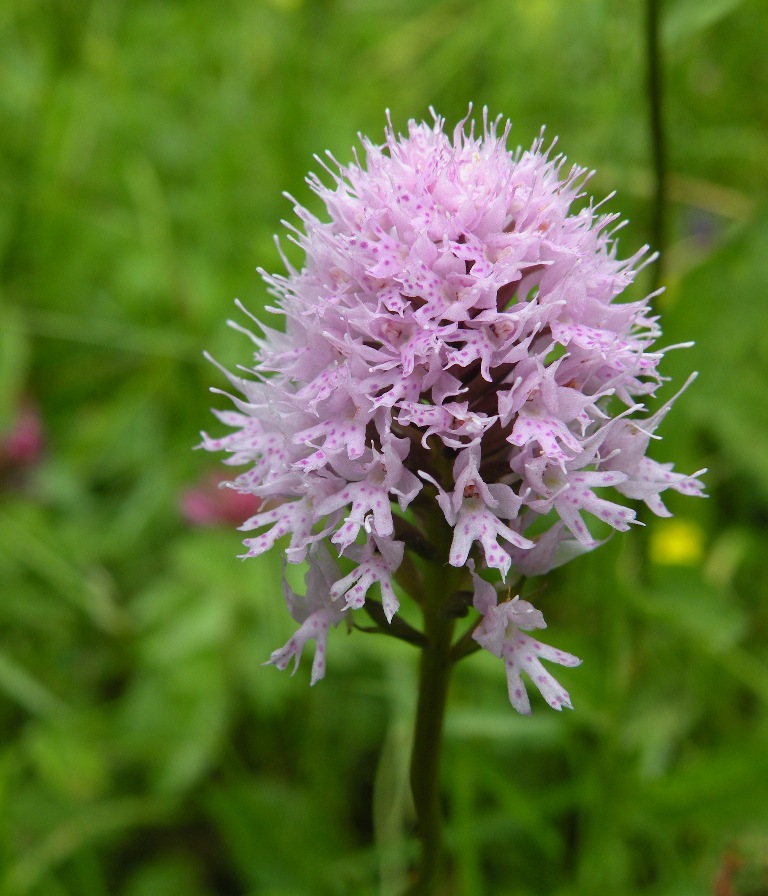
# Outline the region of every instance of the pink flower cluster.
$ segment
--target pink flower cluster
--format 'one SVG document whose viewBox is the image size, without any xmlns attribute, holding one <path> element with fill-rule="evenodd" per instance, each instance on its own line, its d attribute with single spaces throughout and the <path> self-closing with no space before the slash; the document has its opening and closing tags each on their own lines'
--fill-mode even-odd
<svg viewBox="0 0 768 896">
<path fill-rule="evenodd" d="M 261 500 L 252 493 L 237 491 L 227 487 L 228 483 L 223 474 L 217 471 L 205 474 L 200 481 L 180 494 L 178 503 L 180 512 L 185 521 L 193 527 L 213 527 L 221 525 L 232 525 L 241 522 L 243 518 L 257 512 L 261 505 Z"/>
<path fill-rule="evenodd" d="M 42 460 L 46 442 L 43 421 L 37 404 L 32 399 L 22 399 L 14 410 L 9 426 L 0 430 L 0 488 L 7 486 L 13 487 L 23 482 L 26 473 L 33 469 Z"/>
<path fill-rule="evenodd" d="M 666 489 L 701 495 L 701 482 L 645 457 L 649 442 L 671 402 L 649 417 L 644 404 L 663 381 L 657 370 L 663 352 L 652 347 L 661 333 L 647 301 L 616 302 L 635 275 L 646 248 L 624 262 L 616 256 L 617 218 L 579 200 L 587 173 L 536 142 L 528 152 L 506 149 L 509 128 L 484 116 L 482 136 L 463 121 L 449 137 L 437 115 L 433 124 L 410 122 L 407 137 L 388 129 L 382 147 L 363 140 L 364 162 L 329 166 L 330 185 L 313 176 L 308 181 L 327 209 L 327 221 L 296 205 L 302 227 L 291 235 L 307 256 L 301 271 L 286 263 L 287 275 L 263 275 L 285 318 L 285 332 L 260 327 L 252 379 L 226 374 L 243 397 L 232 397 L 236 410 L 217 414 L 234 432 L 219 439 L 204 435 L 204 448 L 231 452 L 228 463 L 245 467 L 231 487 L 261 499 L 259 511 L 245 522 L 247 556 L 260 555 L 285 536 L 287 562 L 310 561 L 305 598 L 286 590 L 288 606 L 301 628 L 270 660 L 283 669 L 310 638 L 317 642 L 312 681 L 323 677 L 327 629 L 364 604 L 370 588 L 378 584 L 388 620 L 400 606 L 392 583 L 409 545 L 399 533 L 403 518 L 415 529 L 431 514 L 439 514 L 451 531 L 449 554 L 438 561 L 467 569 L 475 586 L 474 605 L 481 617 L 474 639 L 506 662 L 512 703 L 522 712 L 530 709 L 519 675 L 525 669 L 552 707 L 570 706 L 568 696 L 540 666 L 537 657 L 568 665 L 578 661 L 520 632 L 545 625 L 541 614 L 524 601 L 499 604 L 488 578 L 475 573 L 475 564 L 506 577 L 512 566 L 524 574 L 540 574 L 599 544 L 585 517 L 594 516 L 613 529 L 627 531 L 636 515 L 621 499 L 642 499 L 656 514 L 668 514 L 659 496 Z M 322 544 L 328 538 L 346 565 L 343 570 Z"/>
</svg>

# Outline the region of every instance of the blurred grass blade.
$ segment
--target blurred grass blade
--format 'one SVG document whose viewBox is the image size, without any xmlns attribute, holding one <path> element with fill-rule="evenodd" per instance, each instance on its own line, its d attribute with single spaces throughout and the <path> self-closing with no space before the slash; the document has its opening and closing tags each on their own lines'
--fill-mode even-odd
<svg viewBox="0 0 768 896">
<path fill-rule="evenodd" d="M 745 0 L 677 0 L 665 13 L 662 31 L 664 42 L 670 47 L 681 43 L 690 38 L 698 32 L 717 23 L 738 8 Z"/>
<path fill-rule="evenodd" d="M 47 717 L 66 709 L 66 704 L 42 684 L 32 675 L 4 652 L 0 650 L 0 689 L 8 696 L 29 712 L 36 716 Z"/>
<path fill-rule="evenodd" d="M 96 567 L 81 569 L 57 547 L 50 542 L 56 540 L 56 534 L 37 525 L 35 520 L 24 514 L 14 513 L 10 508 L 0 515 L 0 546 L 11 560 L 32 571 L 70 603 L 84 613 L 98 628 L 113 634 L 125 631 L 130 625 L 130 619 L 123 609 L 117 605 L 111 594 L 109 579 Z"/>
<path fill-rule="evenodd" d="M 60 823 L 41 843 L 28 849 L 19 860 L 9 868 L 5 877 L 0 879 L 0 892 L 5 896 L 21 896 L 32 891 L 49 871 L 88 844 L 114 833 L 160 822 L 168 812 L 166 804 L 153 798 L 137 797 L 126 797 L 93 805 Z"/>
</svg>

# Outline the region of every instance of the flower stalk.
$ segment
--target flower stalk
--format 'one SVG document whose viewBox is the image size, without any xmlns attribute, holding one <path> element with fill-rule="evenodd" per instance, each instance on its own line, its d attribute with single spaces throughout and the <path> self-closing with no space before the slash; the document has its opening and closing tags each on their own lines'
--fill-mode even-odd
<svg viewBox="0 0 768 896">
<path fill-rule="evenodd" d="M 440 796 L 440 761 L 445 711 L 453 662 L 451 655 L 455 618 L 446 597 L 453 593 L 462 571 L 449 566 L 435 564 L 425 572 L 425 590 L 422 603 L 424 631 L 426 642 L 421 649 L 418 696 L 410 770 L 410 781 L 421 851 L 416 878 L 405 892 L 405 896 L 429 896 L 437 891 L 444 867 L 443 834 L 443 813 Z"/>
<path fill-rule="evenodd" d="M 656 292 L 663 280 L 663 262 L 666 245 L 666 203 L 667 181 L 667 158 L 663 98 L 663 77 L 662 56 L 660 44 L 660 21 L 659 0 L 646 0 L 645 19 L 646 53 L 646 79 L 648 102 L 648 117 L 650 145 L 654 178 L 651 229 L 651 242 L 659 253 L 659 257 L 652 271 L 652 292 Z"/>
</svg>

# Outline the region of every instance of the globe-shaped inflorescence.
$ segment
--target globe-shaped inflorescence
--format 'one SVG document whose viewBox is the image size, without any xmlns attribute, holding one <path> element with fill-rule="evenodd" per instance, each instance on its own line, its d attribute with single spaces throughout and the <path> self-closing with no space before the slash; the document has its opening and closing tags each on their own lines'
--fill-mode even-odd
<svg viewBox="0 0 768 896">
<path fill-rule="evenodd" d="M 330 159 L 325 183 L 311 175 L 308 183 L 326 206 L 325 221 L 295 205 L 302 226 L 291 237 L 305 253 L 305 265 L 279 276 L 262 273 L 286 322 L 284 332 L 259 325 L 252 379 L 226 374 L 242 397 L 232 396 L 235 408 L 217 414 L 234 431 L 218 439 L 203 435 L 203 448 L 231 452 L 226 462 L 244 468 L 229 485 L 261 499 L 259 511 L 244 523 L 246 557 L 260 555 L 285 537 L 287 563 L 309 562 L 305 595 L 285 586 L 285 600 L 300 628 L 270 661 L 284 669 L 310 639 L 316 640 L 312 682 L 324 676 L 327 630 L 364 605 L 377 585 L 384 615 L 391 621 L 400 604 L 393 583 L 407 552 L 434 551 L 435 519 L 448 535 L 433 562 L 466 569 L 480 618 L 473 635 L 478 644 L 505 660 L 511 702 L 523 713 L 531 709 L 519 673 L 527 672 L 552 707 L 570 706 L 568 695 L 543 669 L 538 658 L 573 666 L 578 660 L 523 633 L 544 626 L 542 614 L 525 601 L 498 601 L 492 577 L 539 574 L 598 544 L 590 515 L 615 530 L 628 530 L 636 514 L 622 499 L 642 499 L 656 515 L 669 515 L 659 495 L 669 488 L 688 495 L 701 495 L 702 482 L 646 457 L 646 450 L 672 400 L 650 415 L 644 404 L 664 381 L 657 369 L 664 352 L 653 347 L 661 332 L 647 301 L 616 301 L 649 257 L 646 247 L 627 260 L 616 258 L 618 219 L 590 202 L 573 211 L 589 173 L 546 148 L 541 136 L 528 151 L 506 149 L 509 127 L 484 115 L 481 136 L 465 119 L 449 137 L 436 114 L 432 124 L 410 122 L 406 137 L 387 127 L 383 146 L 362 139 L 364 158 L 344 167 Z"/>
</svg>

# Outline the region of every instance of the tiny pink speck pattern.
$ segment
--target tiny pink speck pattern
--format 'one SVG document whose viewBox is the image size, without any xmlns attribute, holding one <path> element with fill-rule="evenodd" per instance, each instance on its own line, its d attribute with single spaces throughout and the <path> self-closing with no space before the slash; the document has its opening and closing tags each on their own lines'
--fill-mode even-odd
<svg viewBox="0 0 768 896">
<path fill-rule="evenodd" d="M 675 398 L 654 411 L 646 406 L 661 385 L 659 327 L 647 300 L 618 300 L 641 267 L 652 259 L 646 247 L 624 260 L 617 258 L 618 215 L 602 212 L 582 191 L 590 173 L 553 153 L 540 136 L 529 150 L 506 148 L 510 126 L 483 114 L 481 127 L 466 119 L 449 134 L 438 116 L 430 124 L 411 121 L 404 136 L 387 126 L 383 145 L 362 139 L 362 151 L 349 166 L 328 162 L 325 181 L 311 174 L 308 182 L 327 209 L 322 219 L 297 204 L 298 225 L 290 236 L 306 254 L 301 270 L 286 263 L 286 274 L 262 274 L 285 322 L 284 333 L 259 324 L 252 379 L 228 373 L 234 408 L 217 415 L 233 431 L 217 438 L 203 434 L 203 448 L 230 453 L 228 463 L 243 468 L 231 485 L 260 499 L 260 511 L 244 523 L 246 557 L 259 555 L 287 536 L 286 562 L 310 561 L 304 597 L 286 588 L 286 601 L 300 629 L 270 661 L 283 669 L 309 639 L 316 643 L 312 683 L 324 675 L 327 630 L 364 604 L 370 589 L 376 587 L 389 620 L 400 606 L 391 583 L 407 547 L 396 536 L 395 514 L 441 513 L 453 533 L 450 551 L 440 562 L 470 569 L 475 582 L 476 640 L 505 662 L 511 703 L 523 713 L 531 709 L 520 676 L 524 671 L 554 709 L 570 706 L 568 695 L 541 666 L 541 659 L 572 666 L 576 658 L 532 640 L 522 629 L 544 627 L 542 615 L 524 601 L 499 603 L 490 578 L 504 580 L 513 567 L 526 575 L 540 574 L 597 545 L 590 516 L 622 532 L 637 520 L 624 499 L 644 501 L 656 515 L 669 515 L 660 496 L 668 488 L 687 495 L 702 495 L 701 480 L 646 457 L 647 446 Z"/>
</svg>

